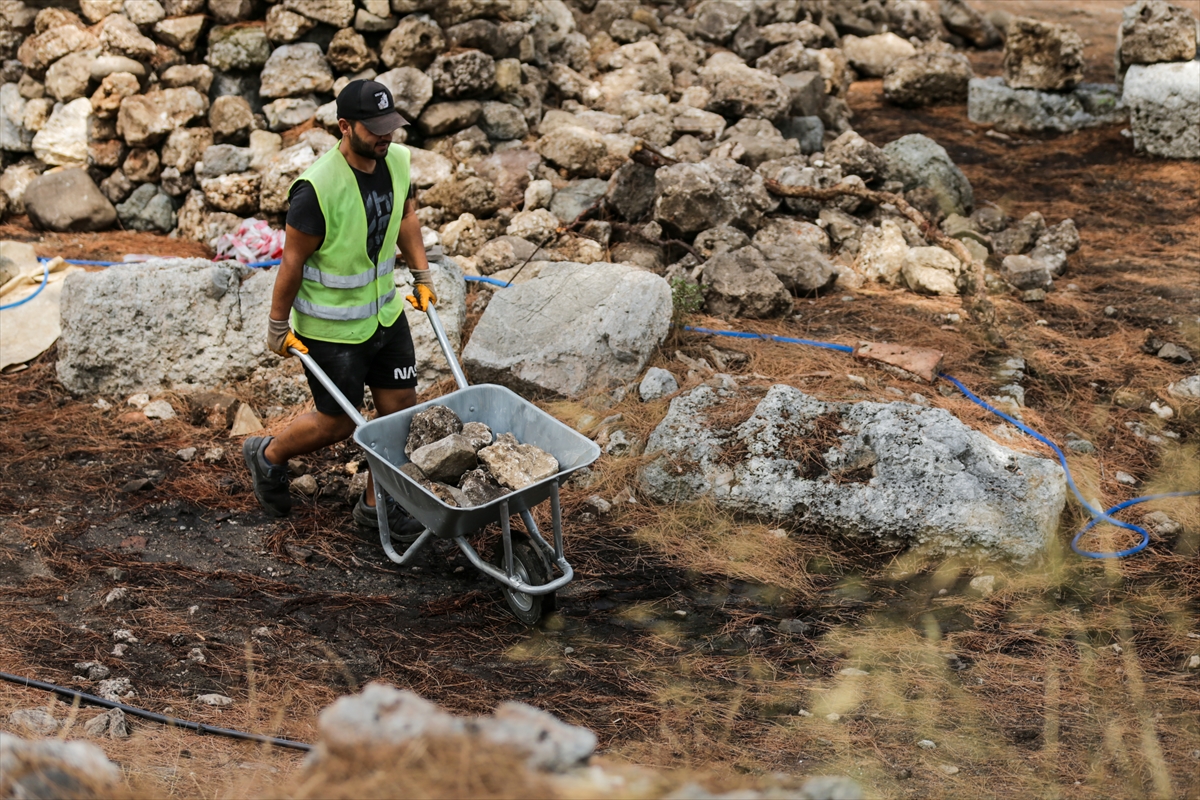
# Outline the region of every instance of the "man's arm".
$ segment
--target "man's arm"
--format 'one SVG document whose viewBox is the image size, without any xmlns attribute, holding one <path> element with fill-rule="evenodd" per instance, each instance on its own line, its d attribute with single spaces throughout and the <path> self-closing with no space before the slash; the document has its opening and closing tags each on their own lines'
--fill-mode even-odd
<svg viewBox="0 0 1200 800">
<path fill-rule="evenodd" d="M 288 320 L 291 308 L 302 282 L 303 266 L 307 260 L 320 246 L 323 237 L 304 233 L 290 225 L 286 225 L 284 250 L 275 280 L 270 317 L 276 321 Z"/>
<path fill-rule="evenodd" d="M 301 285 L 304 264 L 321 243 L 324 237 L 304 233 L 290 225 L 286 225 L 284 249 L 273 289 L 272 305 L 268 321 L 267 344 L 271 351 L 286 357 L 290 356 L 289 346 L 304 352 L 308 349 L 296 338 L 290 327 L 290 310 Z"/>
<path fill-rule="evenodd" d="M 418 311 L 427 311 L 429 302 L 437 303 L 437 299 L 433 286 L 432 274 L 429 269 L 420 228 L 420 223 L 416 215 L 418 204 L 410 189 L 410 195 L 406 200 L 397 241 L 398 248 L 413 276 L 414 286 L 414 294 L 407 297 L 410 304 Z"/>
</svg>

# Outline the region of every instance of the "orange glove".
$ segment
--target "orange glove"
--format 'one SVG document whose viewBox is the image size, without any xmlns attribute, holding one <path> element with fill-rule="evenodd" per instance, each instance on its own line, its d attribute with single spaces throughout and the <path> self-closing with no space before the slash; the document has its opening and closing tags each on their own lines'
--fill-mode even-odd
<svg viewBox="0 0 1200 800">
<path fill-rule="evenodd" d="M 291 329 L 289 320 L 276 320 L 269 317 L 267 344 L 271 351 L 286 358 L 292 356 L 288 349 L 293 347 L 303 353 L 308 353 L 308 348 L 299 340 Z"/>
<path fill-rule="evenodd" d="M 417 311 L 426 312 L 430 303 L 437 304 L 437 298 L 433 288 L 432 274 L 428 268 L 424 270 L 412 270 L 414 281 L 414 295 L 406 296 L 407 301 Z"/>
</svg>

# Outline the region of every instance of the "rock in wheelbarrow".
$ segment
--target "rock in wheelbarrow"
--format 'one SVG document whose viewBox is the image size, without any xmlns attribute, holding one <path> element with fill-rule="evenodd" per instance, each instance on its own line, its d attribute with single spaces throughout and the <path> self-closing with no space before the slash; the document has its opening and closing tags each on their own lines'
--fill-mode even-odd
<svg viewBox="0 0 1200 800">
<path fill-rule="evenodd" d="M 411 459 L 416 450 L 439 441 L 453 434 L 461 433 L 464 427 L 460 418 L 448 407 L 436 405 L 414 414 L 410 426 L 409 434 L 405 447 L 405 454 Z"/>
<path fill-rule="evenodd" d="M 471 440 L 459 433 L 455 433 L 415 449 L 411 454 L 412 461 L 428 479 L 437 482 L 457 484 L 464 473 L 475 468 L 478 462 L 476 451 Z"/>
<path fill-rule="evenodd" d="M 533 445 L 519 443 L 512 434 L 505 433 L 499 436 L 493 444 L 478 451 L 478 459 L 485 465 L 499 484 L 513 491 L 518 491 L 530 485 L 555 475 L 559 470 L 559 465 L 555 457 Z"/>
<path fill-rule="evenodd" d="M 495 481 L 487 470 L 481 468 L 468 471 L 463 475 L 459 483 L 459 488 L 472 506 L 484 505 L 508 494 L 509 490 L 503 487 Z"/>
</svg>

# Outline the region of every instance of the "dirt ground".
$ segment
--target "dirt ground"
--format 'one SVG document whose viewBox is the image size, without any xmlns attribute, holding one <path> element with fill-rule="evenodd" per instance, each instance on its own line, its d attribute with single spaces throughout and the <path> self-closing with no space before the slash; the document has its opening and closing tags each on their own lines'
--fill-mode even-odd
<svg viewBox="0 0 1200 800">
<path fill-rule="evenodd" d="M 798 785 L 810 774 L 851 774 L 875 797 L 1200 797 L 1200 672 L 1187 664 L 1200 650 L 1200 505 L 1192 499 L 1137 506 L 1126 513 L 1132 522 L 1157 507 L 1183 525 L 1133 558 L 1101 562 L 1078 559 L 1066 545 L 1086 519 L 1072 502 L 1058 544 L 1042 563 L 1021 567 L 872 552 L 821 532 L 797 530 L 781 540 L 766 525 L 701 508 L 669 509 L 630 503 L 599 519 L 584 504 L 591 493 L 611 498 L 629 484 L 638 459 L 601 459 L 590 484 L 564 490 L 567 550 L 578 578 L 558 595 L 558 611 L 533 631 L 516 624 L 499 595 L 452 547 L 436 547 L 412 568 L 395 568 L 354 528 L 342 491 L 326 490 L 279 523 L 262 515 L 249 491 L 238 439 L 185 418 L 155 423 L 68 393 L 56 382 L 53 349 L 21 372 L 0 376 L 0 659 L 5 671 L 91 692 L 74 664 L 99 661 L 133 684 L 132 705 L 212 724 L 313 742 L 319 708 L 370 680 L 394 682 L 459 713 L 486 713 L 506 699 L 526 701 L 598 733 L 605 764 L 663 767 L 718 789 Z M 1060 136 L 991 137 L 958 107 L 903 112 L 885 105 L 878 80 L 852 86 L 853 127 L 877 145 L 914 131 L 936 138 L 968 175 L 978 203 L 994 203 L 1014 217 L 1039 210 L 1051 224 L 1070 216 L 1084 244 L 1044 303 L 995 298 L 1008 349 L 996 350 L 967 321 L 953 322 L 960 301 L 882 289 L 796 300 L 797 320 L 746 324 L 743 329 L 849 343 L 887 340 L 935 347 L 947 353 L 945 369 L 984 396 L 999 388 L 994 365 L 1016 354 L 1027 360 L 1025 421 L 1060 443 L 1071 432 L 1095 443 L 1097 454 L 1070 456 L 1083 491 L 1111 505 L 1135 495 L 1200 487 L 1200 410 L 1184 406 L 1166 423 L 1144 407 L 1197 367 L 1167 363 L 1141 351 L 1147 335 L 1200 351 L 1200 163 L 1140 159 L 1118 126 Z M 299 755 L 135 722 L 132 741 L 100 743 L 144 796 L 200 797 L 278 795 L 297 772 Z M 890 398 L 888 387 L 919 393 L 989 434 L 997 421 L 961 398 L 860 368 L 867 385 L 848 382 L 844 356 L 826 351 L 678 334 L 654 362 L 686 373 L 676 356 L 709 357 L 713 346 L 748 357 L 736 370 L 834 399 Z M 19 220 L 0 226 L 0 237 L 34 241 L 40 254 L 104 260 L 135 253 L 211 256 L 202 246 L 141 233 L 41 235 Z M 1080 3 L 1020 1 L 976 4 L 1066 21 L 1088 39 L 1089 79 L 1108 81 L 1121 0 Z M 589 399 L 545 405 L 568 423 L 619 412 L 643 436 L 660 420 L 666 405 Z M 344 444 L 297 464 L 330 488 L 363 462 Z M 27 689 L 0 683 L 5 707 L 46 706 L 75 725 L 92 716 Z M 971 54 L 978 75 L 999 74 L 999 51 Z M 229 695 L 235 705 L 217 710 L 194 700 L 209 691 Z M 175 458 L 183 447 L 225 451 L 212 461 Z M 1105 533 L 1089 541 L 1098 547 L 1127 546 L 1129 541 Z M 1118 389 L 1141 394 L 1132 409 L 1112 402 Z M 969 581 L 989 574 L 996 590 L 982 594 Z M 119 629 L 137 637 L 114 656 Z M 284 426 L 297 409 L 267 421 L 272 430 Z M 479 543 L 487 552 L 497 535 L 489 529 Z M 1117 481 L 1117 470 L 1134 476 L 1135 488 Z M 1161 447 L 1143 437 L 1156 432 L 1169 436 Z"/>
</svg>

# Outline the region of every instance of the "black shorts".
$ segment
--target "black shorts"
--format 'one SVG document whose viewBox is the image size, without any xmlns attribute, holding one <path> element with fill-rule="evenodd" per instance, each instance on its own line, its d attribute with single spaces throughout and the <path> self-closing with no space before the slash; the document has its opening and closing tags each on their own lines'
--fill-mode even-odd
<svg viewBox="0 0 1200 800">
<path fill-rule="evenodd" d="M 408 389 L 417 387 L 414 346 L 405 314 L 401 315 L 391 327 L 380 326 L 367 341 L 357 344 L 343 344 L 312 339 L 297 335 L 308 348 L 308 353 L 355 408 L 362 408 L 364 399 L 364 385 L 381 389 Z M 308 383 L 318 411 L 331 415 L 345 414 L 344 410 L 318 380 L 306 369 Z"/>
</svg>

